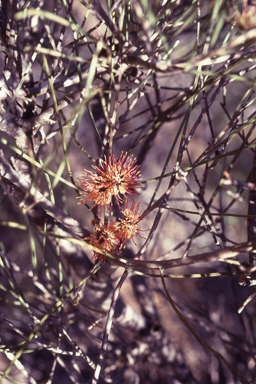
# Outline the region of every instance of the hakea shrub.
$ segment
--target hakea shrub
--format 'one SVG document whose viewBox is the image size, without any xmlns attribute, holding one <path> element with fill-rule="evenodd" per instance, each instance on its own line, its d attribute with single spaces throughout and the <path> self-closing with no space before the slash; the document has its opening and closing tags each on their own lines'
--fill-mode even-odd
<svg viewBox="0 0 256 384">
<path fill-rule="evenodd" d="M 136 165 L 136 159 L 123 154 L 116 160 L 115 155 L 111 155 L 108 160 L 100 160 L 99 166 L 92 166 L 97 173 L 95 173 L 85 170 L 85 174 L 77 179 L 77 184 L 81 192 L 79 204 L 85 204 L 92 201 L 94 204 L 91 209 L 98 206 L 98 215 L 102 213 L 104 206 L 108 206 L 111 210 L 112 200 L 115 198 L 121 213 L 121 219 L 115 222 L 110 220 L 108 224 L 102 224 L 100 220 L 93 220 L 94 230 L 90 231 L 90 235 L 85 240 L 94 247 L 104 252 L 120 255 L 121 250 L 125 248 L 129 239 L 136 235 L 140 236 L 138 224 L 140 220 L 139 205 L 135 206 L 134 199 L 129 209 L 127 199 L 123 211 L 120 206 L 127 194 L 137 195 L 136 189 L 140 184 L 139 180 L 141 176 L 138 165 Z M 101 260 L 105 261 L 105 257 L 100 253 L 94 250 L 94 260 Z"/>
</svg>

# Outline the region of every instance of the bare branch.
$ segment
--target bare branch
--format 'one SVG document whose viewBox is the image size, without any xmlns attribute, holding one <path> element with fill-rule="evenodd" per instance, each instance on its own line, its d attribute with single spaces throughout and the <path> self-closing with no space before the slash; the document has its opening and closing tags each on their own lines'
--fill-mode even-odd
<svg viewBox="0 0 256 384">
<path fill-rule="evenodd" d="M 0 153 L 0 162 L 1 160 L 0 169 L 0 176 L 8 180 L 19 188 L 33 198 L 36 203 L 45 210 L 45 212 L 51 216 L 57 221 L 64 226 L 73 233 L 82 238 L 88 236 L 88 231 L 78 222 L 71 217 L 66 215 L 63 211 L 59 209 L 54 205 L 39 192 L 35 187 L 31 186 L 27 180 L 19 175 L 19 173 L 15 171 L 7 161 L 4 156 L 2 150 Z"/>
</svg>

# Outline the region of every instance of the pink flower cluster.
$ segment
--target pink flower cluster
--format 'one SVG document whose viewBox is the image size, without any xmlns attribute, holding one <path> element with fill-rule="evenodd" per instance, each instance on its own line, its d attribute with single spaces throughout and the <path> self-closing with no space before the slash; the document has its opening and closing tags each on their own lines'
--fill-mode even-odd
<svg viewBox="0 0 256 384">
<path fill-rule="evenodd" d="M 102 251 L 108 253 L 114 253 L 119 254 L 121 250 L 125 247 L 129 239 L 136 235 L 140 236 L 138 224 L 140 220 L 139 205 L 136 208 L 133 200 L 130 209 L 126 199 L 124 210 L 121 210 L 120 204 L 124 202 L 127 194 L 137 195 L 135 188 L 140 186 L 139 180 L 141 176 L 138 165 L 136 165 L 136 159 L 127 156 L 122 153 L 117 161 L 114 154 L 107 160 L 100 160 L 99 166 L 94 166 L 96 173 L 85 170 L 85 174 L 77 179 L 77 184 L 81 192 L 79 204 L 85 204 L 93 201 L 94 203 L 91 209 L 98 206 L 98 214 L 102 213 L 104 206 L 108 206 L 110 210 L 114 198 L 117 201 L 121 214 L 120 220 L 114 222 L 110 220 L 108 224 L 104 224 L 100 221 L 94 220 L 94 230 L 90 232 L 90 236 L 85 239 L 89 244 Z M 94 259 L 105 260 L 104 256 L 98 252 L 94 250 Z"/>
</svg>

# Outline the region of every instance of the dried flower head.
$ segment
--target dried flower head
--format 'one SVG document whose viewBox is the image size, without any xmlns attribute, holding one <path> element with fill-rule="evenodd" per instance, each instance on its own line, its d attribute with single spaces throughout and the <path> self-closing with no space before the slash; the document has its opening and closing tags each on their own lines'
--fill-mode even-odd
<svg viewBox="0 0 256 384">
<path fill-rule="evenodd" d="M 119 202 L 123 201 L 121 195 L 125 196 L 127 194 L 136 194 L 134 189 L 139 186 L 139 180 L 141 176 L 138 165 L 135 165 L 137 160 L 132 157 L 128 157 L 122 153 L 119 159 L 116 162 L 115 155 L 112 155 L 109 160 L 101 160 L 99 167 L 95 166 L 93 167 L 97 173 L 95 174 L 89 171 L 85 170 L 85 176 L 78 178 L 77 184 L 82 190 L 82 194 L 80 197 L 80 205 L 91 201 L 95 202 L 94 206 L 97 205 L 102 206 L 111 204 L 113 195 Z"/>
<path fill-rule="evenodd" d="M 122 243 L 124 246 L 131 237 L 133 239 L 134 234 L 135 235 L 139 235 L 140 237 L 138 222 L 140 221 L 139 204 L 137 206 L 135 210 L 135 203 L 133 200 L 131 207 L 132 208 L 128 208 L 128 204 L 126 199 L 125 208 L 121 213 L 123 217 L 117 222 L 112 223 L 110 227 L 113 231 L 115 233 L 116 237 L 123 240 Z"/>
<path fill-rule="evenodd" d="M 120 240 L 118 239 L 113 231 L 105 225 L 104 225 L 100 222 L 98 222 L 95 226 L 95 230 L 91 231 L 90 230 L 90 235 L 89 237 L 85 239 L 89 244 L 103 251 L 103 252 L 112 253 L 117 251 Z M 93 257 L 94 259 L 105 260 L 105 256 L 96 251 L 94 251 L 94 255 Z"/>
</svg>

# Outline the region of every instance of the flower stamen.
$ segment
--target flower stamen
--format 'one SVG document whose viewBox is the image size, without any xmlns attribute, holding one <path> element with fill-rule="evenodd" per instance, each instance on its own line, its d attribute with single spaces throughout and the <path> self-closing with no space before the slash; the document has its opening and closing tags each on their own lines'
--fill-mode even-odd
<svg viewBox="0 0 256 384">
<path fill-rule="evenodd" d="M 137 160 L 132 157 L 128 157 L 122 153 L 119 159 L 116 162 L 115 155 L 112 155 L 109 160 L 101 160 L 99 166 L 93 166 L 97 173 L 95 174 L 89 171 L 85 170 L 85 175 L 78 178 L 77 184 L 81 189 L 80 204 L 84 204 L 94 200 L 94 204 L 92 208 L 99 204 L 100 207 L 98 212 L 102 211 L 104 205 L 108 205 L 112 204 L 112 197 L 115 197 L 119 204 L 123 202 L 122 196 L 126 196 L 128 194 L 137 195 L 135 189 L 140 185 L 139 180 L 141 176 L 138 165 L 135 165 Z"/>
</svg>

